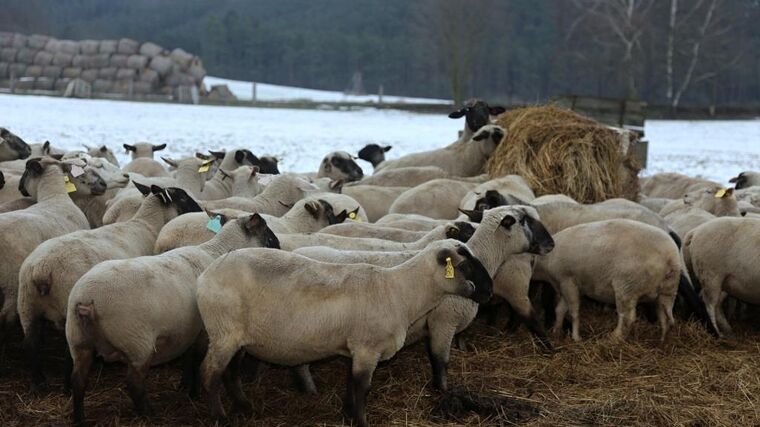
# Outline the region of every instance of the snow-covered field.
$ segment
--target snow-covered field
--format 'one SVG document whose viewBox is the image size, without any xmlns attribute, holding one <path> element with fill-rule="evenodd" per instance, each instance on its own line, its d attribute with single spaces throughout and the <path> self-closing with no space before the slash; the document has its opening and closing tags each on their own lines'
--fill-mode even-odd
<svg viewBox="0 0 760 427">
<path fill-rule="evenodd" d="M 377 103 L 379 99 L 377 94 L 360 95 L 347 95 L 339 92 L 284 86 L 262 83 L 256 83 L 256 96 L 259 101 L 284 101 L 305 100 L 319 102 L 352 102 L 365 103 L 372 102 Z M 251 100 L 253 91 L 251 82 L 240 81 L 206 76 L 204 82 L 208 88 L 214 85 L 225 84 L 239 100 Z M 383 102 L 388 103 L 451 103 L 451 100 L 423 98 L 415 98 L 386 95 L 383 95 Z"/>
<path fill-rule="evenodd" d="M 169 144 L 165 155 L 174 156 L 190 155 L 197 150 L 248 147 L 258 154 L 272 154 L 281 158 L 281 170 L 304 172 L 318 169 L 319 160 L 330 150 L 344 150 L 355 153 L 367 143 L 393 144 L 389 157 L 397 157 L 407 153 L 435 148 L 453 141 L 463 121 L 449 119 L 445 116 L 383 110 L 337 111 L 244 108 L 54 98 L 34 96 L 0 95 L 0 124 L 19 134 L 29 142 L 49 140 L 56 146 L 66 149 L 78 149 L 85 145 L 105 144 L 117 151 L 121 161 L 128 158 L 119 147 L 142 140 Z M 646 131 L 650 144 L 648 173 L 674 171 L 703 176 L 723 182 L 743 170 L 760 170 L 760 120 L 748 121 L 647 121 Z M 371 173 L 371 165 L 362 162 L 365 172 Z"/>
</svg>

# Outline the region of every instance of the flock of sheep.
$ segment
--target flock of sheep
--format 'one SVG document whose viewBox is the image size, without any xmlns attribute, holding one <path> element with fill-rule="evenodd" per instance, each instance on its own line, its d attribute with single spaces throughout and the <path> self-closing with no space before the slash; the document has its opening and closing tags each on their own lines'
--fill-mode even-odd
<svg viewBox="0 0 760 427">
<path fill-rule="evenodd" d="M 403 348 L 423 340 L 428 346 L 434 388 L 447 390 L 447 367 L 452 341 L 475 319 L 479 308 L 505 304 L 527 326 L 544 352 L 554 351 L 546 326 L 556 335 L 564 332 L 567 319 L 572 339 L 581 340 L 579 307 L 583 297 L 617 307 L 618 322 L 612 336 L 624 339 L 636 317 L 637 308 L 659 324 L 664 341 L 676 314 L 700 320 L 715 337 L 731 332 L 724 307 L 760 303 L 759 268 L 753 253 L 760 240 L 760 174 L 746 172 L 731 180 L 736 188 L 673 173 L 644 178 L 639 202 L 617 199 L 585 206 L 562 194 L 537 197 L 521 177 L 513 175 L 492 179 L 480 172 L 506 132 L 490 120 L 505 110 L 474 99 L 448 117 L 467 119 L 458 139 L 444 148 L 385 161 L 389 147 L 370 144 L 357 154 L 374 166 L 374 174 L 365 177 L 354 156 L 340 150 L 326 155 L 314 174 L 279 173 L 276 158 L 256 155 L 244 147 L 158 162 L 153 155 L 167 146 L 142 143 L 124 146 L 133 160 L 122 168 L 108 147 L 93 147 L 81 152 L 58 153 L 49 143 L 29 145 L 6 129 L 0 127 L 0 247 L 4 248 L 0 268 L 0 330 L 4 336 L 21 322 L 32 388 L 45 386 L 43 337 L 49 328 L 66 333 L 70 368 L 65 382 L 73 396 L 73 421 L 83 425 L 85 392 L 95 356 L 127 365 L 127 390 L 139 415 L 151 411 L 144 380 L 151 366 L 185 357 L 183 381 L 195 396 L 203 384 L 211 416 L 222 421 L 227 415 L 221 399 L 223 385 L 235 411 L 251 414 L 253 408 L 241 388 L 240 367 L 246 353 L 258 361 L 291 367 L 304 392 L 317 393 L 308 364 L 340 355 L 351 360 L 343 411 L 358 425 L 367 426 L 366 399 L 375 368 Z"/>
</svg>

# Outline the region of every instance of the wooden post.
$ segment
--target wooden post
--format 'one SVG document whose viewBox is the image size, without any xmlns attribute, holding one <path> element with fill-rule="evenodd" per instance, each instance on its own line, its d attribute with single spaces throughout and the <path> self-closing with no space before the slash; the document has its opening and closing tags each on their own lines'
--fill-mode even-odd
<svg viewBox="0 0 760 427">
<path fill-rule="evenodd" d="M 256 82 L 252 82 L 252 99 L 251 101 L 254 105 L 257 101 L 257 84 Z"/>
</svg>

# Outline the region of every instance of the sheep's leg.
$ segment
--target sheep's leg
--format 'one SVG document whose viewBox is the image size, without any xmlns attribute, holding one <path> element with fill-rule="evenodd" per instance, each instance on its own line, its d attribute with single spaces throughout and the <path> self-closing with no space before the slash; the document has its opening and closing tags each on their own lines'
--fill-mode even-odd
<svg viewBox="0 0 760 427">
<path fill-rule="evenodd" d="M 242 387 L 241 376 L 241 368 L 246 354 L 245 350 L 241 349 L 237 353 L 232 359 L 229 364 L 223 375 L 224 386 L 231 398 L 233 403 L 232 413 L 242 413 L 247 416 L 253 415 L 253 408 L 250 402 L 245 395 Z"/>
<path fill-rule="evenodd" d="M 311 374 L 308 363 L 303 365 L 297 366 L 290 369 L 291 376 L 296 386 L 302 393 L 310 395 L 317 395 L 317 390 Z"/>
<path fill-rule="evenodd" d="M 616 307 L 619 319 L 618 326 L 612 333 L 613 337 L 621 340 L 625 339 L 631 326 L 635 320 L 636 316 L 636 309 L 637 299 L 628 295 L 616 295 Z"/>
<path fill-rule="evenodd" d="M 720 299 L 716 307 L 716 319 L 719 326 L 725 333 L 729 335 L 733 335 L 733 331 L 727 319 L 723 310 L 723 303 L 728 295 L 726 292 L 721 292 Z"/>
<path fill-rule="evenodd" d="M 430 328 L 430 335 L 426 341 L 428 355 L 432 370 L 433 381 L 433 385 L 436 389 L 444 391 L 447 390 L 447 367 L 450 355 L 450 346 L 456 330 L 455 326 L 443 324 L 444 325 L 437 324 Z"/>
<path fill-rule="evenodd" d="M 577 342 L 581 340 L 579 332 L 579 320 L 580 294 L 578 288 L 573 282 L 568 280 L 561 283 L 560 286 L 560 290 L 562 297 L 566 301 L 572 324 L 572 339 Z"/>
<path fill-rule="evenodd" d="M 139 364 L 129 364 L 127 372 L 127 390 L 133 402 L 137 414 L 144 417 L 150 415 L 151 411 L 145 387 L 145 378 L 150 367 L 150 360 Z"/>
<path fill-rule="evenodd" d="M 357 352 L 352 355 L 351 384 L 351 393 L 353 400 L 353 408 L 352 417 L 354 421 L 360 427 L 369 427 L 366 416 L 366 400 L 371 384 L 372 376 L 378 362 L 378 358 L 376 355 L 366 354 L 363 352 Z"/>
<path fill-rule="evenodd" d="M 80 348 L 72 349 L 73 367 L 72 375 L 73 413 L 73 420 L 75 425 L 80 426 L 84 425 L 85 418 L 84 409 L 84 395 L 87 385 L 88 377 L 94 357 L 94 348 Z"/>
<path fill-rule="evenodd" d="M 203 358 L 206 349 L 204 344 L 199 340 L 187 351 L 183 357 L 183 371 L 180 383 L 180 389 L 187 389 L 189 397 L 194 400 L 198 398 L 200 394 L 200 364 Z"/>
<path fill-rule="evenodd" d="M 45 324 L 44 319 L 36 318 L 30 322 L 25 330 L 25 336 L 23 341 L 23 345 L 29 365 L 32 382 L 32 386 L 35 391 L 40 391 L 46 389 L 46 380 L 42 366 L 42 349 L 44 342 L 44 332 Z"/>
<path fill-rule="evenodd" d="M 10 295 L 6 292 L 3 296 L 4 297 L 2 307 L 0 310 L 0 342 L 5 342 L 8 334 L 15 322 L 17 313 L 16 304 L 17 299 L 15 295 Z"/>
<path fill-rule="evenodd" d="M 671 324 L 672 326 L 671 320 L 673 316 L 672 313 L 672 309 L 675 299 L 675 295 L 660 295 L 657 299 L 658 313 L 658 319 L 661 330 L 661 337 L 660 341 L 664 342 L 667 337 Z"/>
<path fill-rule="evenodd" d="M 554 326 L 552 328 L 551 332 L 555 335 L 559 335 L 562 331 L 563 323 L 568 311 L 568 306 L 566 300 L 560 296 L 555 308 Z"/>
<path fill-rule="evenodd" d="M 543 352 L 548 353 L 553 352 L 553 347 L 547 336 L 546 331 L 538 318 L 536 311 L 534 309 L 527 293 L 518 296 L 513 294 L 509 302 L 514 312 L 518 315 L 520 320 L 526 325 L 533 336 L 538 342 Z"/>
<path fill-rule="evenodd" d="M 541 303 L 543 308 L 545 319 L 545 327 L 552 327 L 556 320 L 556 311 L 558 292 L 552 285 L 546 282 L 537 282 L 543 284 L 541 291 Z"/>
<path fill-rule="evenodd" d="M 240 348 L 238 345 L 217 345 L 211 344 L 201 365 L 202 376 L 204 387 L 208 393 L 210 415 L 214 418 L 221 421 L 225 421 L 226 415 L 222 404 L 221 397 L 222 376 L 230 361 Z"/>
<path fill-rule="evenodd" d="M 353 370 L 352 361 L 349 359 L 346 365 L 347 365 L 346 385 L 345 392 L 343 400 L 343 404 L 342 411 L 345 417 L 349 419 L 353 418 L 354 406 L 353 379 Z"/>
<path fill-rule="evenodd" d="M 64 393 L 68 395 L 71 394 L 72 384 L 72 380 L 73 360 L 71 355 L 69 351 L 65 351 L 64 355 L 63 372 L 63 385 Z"/>
<path fill-rule="evenodd" d="M 717 319 L 717 311 L 720 301 L 720 295 L 722 291 L 719 285 L 714 285 L 711 279 L 709 282 L 703 283 L 702 296 L 708 316 L 720 338 L 724 332 L 720 328 Z"/>
</svg>

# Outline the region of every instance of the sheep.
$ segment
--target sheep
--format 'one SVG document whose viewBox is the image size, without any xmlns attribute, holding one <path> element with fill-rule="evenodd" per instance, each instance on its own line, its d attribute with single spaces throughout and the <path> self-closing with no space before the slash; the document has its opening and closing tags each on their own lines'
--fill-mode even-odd
<svg viewBox="0 0 760 427">
<path fill-rule="evenodd" d="M 412 231 L 398 228 L 378 226 L 370 223 L 361 223 L 353 222 L 332 225 L 319 230 L 320 233 L 330 234 L 348 237 L 364 237 L 375 238 L 400 242 L 412 242 L 424 237 L 427 231 Z"/>
<path fill-rule="evenodd" d="M 325 156 L 320 164 L 320 168 L 314 177 L 319 178 L 327 177 L 335 181 L 341 180 L 345 182 L 359 181 L 364 177 L 363 172 L 361 168 L 350 154 L 344 151 L 335 151 Z"/>
<path fill-rule="evenodd" d="M 140 157 L 133 160 L 123 167 L 123 171 L 129 173 L 134 173 L 139 174 L 145 177 L 169 177 L 170 175 L 166 169 L 158 162 L 150 158 Z"/>
<path fill-rule="evenodd" d="M 10 161 L 20 159 L 27 159 L 31 154 L 31 148 L 26 142 L 16 135 L 12 133 L 7 129 L 3 127 L 0 127 L 0 162 Z"/>
<path fill-rule="evenodd" d="M 22 197 L 16 199 L 0 203 L 0 213 L 10 212 L 24 209 L 35 204 L 36 202 L 30 198 L 26 197 Z"/>
<path fill-rule="evenodd" d="M 684 195 L 682 199 L 676 200 L 664 206 L 660 212 L 661 216 L 665 217 L 675 212 L 692 207 L 698 207 L 716 216 L 740 216 L 737 201 L 734 195 L 734 189 L 730 188 L 726 189 L 721 186 L 707 186 L 697 190 L 691 191 Z"/>
<path fill-rule="evenodd" d="M 141 142 L 133 145 L 127 144 L 123 144 L 124 149 L 125 147 L 126 152 L 131 153 L 131 160 L 133 161 L 139 158 L 144 158 L 153 159 L 155 151 L 161 151 L 166 148 L 166 144 L 155 145 L 145 142 Z"/>
<path fill-rule="evenodd" d="M 43 335 L 43 320 L 49 320 L 56 329 L 63 331 L 66 318 L 66 308 L 70 291 L 78 279 L 98 263 L 108 260 L 132 258 L 152 254 L 155 241 L 162 226 L 175 217 L 184 213 L 202 211 L 197 203 L 182 189 L 169 187 L 165 189 L 157 186 L 147 187 L 135 182 L 139 191 L 146 196 L 134 217 L 128 221 L 109 225 L 98 229 L 77 231 L 45 241 L 32 251 L 21 266 L 19 274 L 18 309 L 19 317 L 25 336 L 25 345 L 32 368 L 33 382 L 38 386 L 45 382 L 41 364 L 41 347 Z"/>
<path fill-rule="evenodd" d="M 699 189 L 703 187 L 720 185 L 719 183 L 701 178 L 695 178 L 676 173 L 661 173 L 645 178 L 641 178 L 641 193 L 649 197 L 667 198 L 676 199 L 691 191 Z"/>
<path fill-rule="evenodd" d="M 748 188 L 754 186 L 760 186 L 760 173 L 751 171 L 745 171 L 738 174 L 737 176 L 730 179 L 729 182 L 735 184 L 734 188 L 737 190 L 742 189 Z"/>
<path fill-rule="evenodd" d="M 5 185 L 5 177 L 2 171 L 0 171 L 0 191 Z"/>
<path fill-rule="evenodd" d="M 439 167 L 435 166 L 424 166 L 422 167 L 409 167 L 393 169 L 389 169 L 384 171 L 379 171 L 372 175 L 368 176 L 357 182 L 353 185 L 372 185 L 390 187 L 414 187 L 434 179 L 446 178 L 450 178 L 450 174 Z"/>
<path fill-rule="evenodd" d="M 372 143 L 367 145 L 361 149 L 358 153 L 358 158 L 366 161 L 372 164 L 373 168 L 377 167 L 377 165 L 385 161 L 385 154 L 392 149 L 392 146 L 381 146 L 377 144 Z"/>
<path fill-rule="evenodd" d="M 566 195 L 562 194 L 548 194 L 550 195 L 545 195 L 537 197 L 530 202 L 531 205 L 538 205 L 559 202 L 569 203 L 573 203 L 578 204 L 576 200 Z"/>
<path fill-rule="evenodd" d="M 169 361 L 183 354 L 197 341 L 202 325 L 196 302 L 196 279 L 214 259 L 236 249 L 255 246 L 279 248 L 278 239 L 260 215 L 255 214 L 226 223 L 214 239 L 199 246 L 182 248 L 159 255 L 101 262 L 76 281 L 69 296 L 65 332 L 73 362 L 71 382 L 73 398 L 73 420 L 77 425 L 84 422 L 84 394 L 91 365 L 96 351 L 107 361 L 124 361 L 127 365 L 127 387 L 137 412 L 145 416 L 149 411 L 149 404 L 145 390 L 144 380 L 149 367 Z"/>
<path fill-rule="evenodd" d="M 684 239 L 683 258 L 695 286 L 701 290 L 701 297 L 705 304 L 710 323 L 720 337 L 726 334 L 732 334 L 732 330 L 723 311 L 723 301 L 729 296 L 751 304 L 760 304 L 760 293 L 757 285 L 760 281 L 760 272 L 756 260 L 756 254 L 760 233 L 760 219 L 752 218 L 737 218 L 725 217 L 714 219 L 701 225 L 688 233 Z"/>
<path fill-rule="evenodd" d="M 755 207 L 760 207 L 760 186 L 752 186 L 733 191 L 734 195 L 737 200 L 741 202 L 745 202 Z"/>
<path fill-rule="evenodd" d="M 264 174 L 280 174 L 278 167 L 279 159 L 274 156 L 260 156 L 259 159 L 259 164 L 260 172 Z"/>
<path fill-rule="evenodd" d="M 433 219 L 423 215 L 411 214 L 387 214 L 374 223 L 375 225 L 405 229 L 411 231 L 429 231 L 441 224 L 445 224 L 449 222 L 449 220 L 445 220 Z"/>
<path fill-rule="evenodd" d="M 375 222 L 388 213 L 388 211 L 393 202 L 404 192 L 410 189 L 407 187 L 390 187 L 371 185 L 357 185 L 353 186 L 346 186 L 342 187 L 341 192 L 357 200 L 362 207 L 366 210 L 369 222 Z"/>
<path fill-rule="evenodd" d="M 27 160 L 27 169 L 19 182 L 19 189 L 23 195 L 32 197 L 38 203 L 23 210 L 0 214 L 0 245 L 3 249 L 3 261 L 0 267 L 0 289 L 3 295 L 3 304 L 0 310 L 0 331 L 4 331 L 15 322 L 18 285 L 18 273 L 24 259 L 41 243 L 49 239 L 78 230 L 89 228 L 87 218 L 71 199 L 68 192 L 71 183 L 65 181 L 66 173 L 70 171 L 71 165 L 45 157 Z"/>
<path fill-rule="evenodd" d="M 90 156 L 98 158 L 103 158 L 112 164 L 116 166 L 120 166 L 119 162 L 112 150 L 109 149 L 106 145 L 96 146 L 92 147 L 85 144 L 84 146 Z"/>
<path fill-rule="evenodd" d="M 453 176 L 474 176 L 481 173 L 485 163 L 507 133 L 502 127 L 495 125 L 485 125 L 478 130 L 467 143 L 435 150 L 411 154 L 395 160 L 387 161 L 375 167 L 377 171 L 399 168 L 418 166 L 437 166 Z"/>
<path fill-rule="evenodd" d="M 699 301 L 685 275 L 681 271 L 680 251 L 668 234 L 660 229 L 640 222 L 623 219 L 615 219 L 572 226 L 553 235 L 557 247 L 551 253 L 537 260 L 533 279 L 549 282 L 561 296 L 556 307 L 556 318 L 553 331 L 557 333 L 561 331 L 563 321 L 568 313 L 572 323 L 572 339 L 580 342 L 579 323 L 580 296 L 586 296 L 604 303 L 617 305 L 618 324 L 611 336 L 618 339 L 624 339 L 636 317 L 636 306 L 639 301 L 656 302 L 657 317 L 661 330 L 660 340 L 664 341 L 670 328 L 674 323 L 672 310 L 677 294 L 686 288 L 693 300 Z"/>
<path fill-rule="evenodd" d="M 410 260 L 394 268 L 384 268 L 362 264 L 333 264 L 316 261 L 299 255 L 268 249 L 249 249 L 236 251 L 213 263 L 198 279 L 198 305 L 209 339 L 209 348 L 202 365 L 203 384 L 208 391 L 211 416 L 219 419 L 225 416 L 220 397 L 221 376 L 230 363 L 231 381 L 226 381 L 236 407 L 249 412 L 253 409 L 240 388 L 238 362 L 246 351 L 259 360 L 284 365 L 295 366 L 334 356 L 351 357 L 352 366 L 344 409 L 359 426 L 367 426 L 366 399 L 374 369 L 379 361 L 391 359 L 402 347 L 410 324 L 431 309 L 446 295 L 458 295 L 479 302 L 485 302 L 491 296 L 491 281 L 485 268 L 462 243 L 446 240 L 431 245 Z M 296 319 L 289 315 L 286 305 L 300 311 Z M 255 310 L 248 309 L 251 304 L 258 306 Z M 233 281 L 230 272 L 238 277 Z"/>
<path fill-rule="evenodd" d="M 275 233 L 308 233 L 315 232 L 330 225 L 343 223 L 350 215 L 355 217 L 360 209 L 357 207 L 350 211 L 344 209 L 337 213 L 333 205 L 321 198 L 308 198 L 298 201 L 283 217 L 275 217 L 268 215 L 261 215 L 266 219 L 269 226 Z"/>
<path fill-rule="evenodd" d="M 638 199 L 638 203 L 654 212 L 659 212 L 669 203 L 673 201 L 673 199 L 657 197 L 648 197 L 642 194 L 640 194 Z"/>
<path fill-rule="evenodd" d="M 459 206 L 459 210 L 470 210 L 475 209 L 477 200 L 490 191 L 495 191 L 504 196 L 510 196 L 516 199 L 517 203 L 513 204 L 525 204 L 531 202 L 535 199 L 535 195 L 525 180 L 520 175 L 507 175 L 502 177 L 490 180 L 479 185 L 468 192 L 460 201 Z"/>
<path fill-rule="evenodd" d="M 389 213 L 420 214 L 436 219 L 456 219 L 459 215 L 459 203 L 467 193 L 477 187 L 477 183 L 466 182 L 450 179 L 436 179 L 410 189 L 400 195 L 389 208 Z"/>
</svg>

